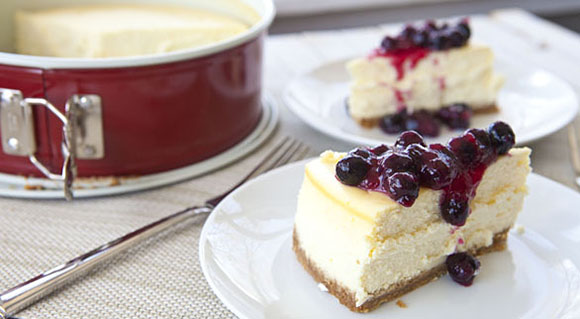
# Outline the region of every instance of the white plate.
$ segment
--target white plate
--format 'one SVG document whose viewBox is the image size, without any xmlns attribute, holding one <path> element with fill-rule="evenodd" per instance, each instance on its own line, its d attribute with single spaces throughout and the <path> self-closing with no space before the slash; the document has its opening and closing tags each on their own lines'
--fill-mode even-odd
<svg viewBox="0 0 580 319">
<path fill-rule="evenodd" d="M 82 198 L 104 196 L 120 194 L 154 188 L 199 176 L 224 166 L 252 152 L 270 136 L 276 126 L 278 119 L 278 109 L 273 99 L 267 95 L 262 100 L 263 111 L 261 120 L 251 134 L 234 146 L 227 150 L 203 161 L 181 168 L 159 173 L 130 178 L 111 178 L 83 179 L 75 182 L 74 198 Z M 0 173 L 0 196 L 5 197 L 45 199 L 58 199 L 64 197 L 61 183 L 42 178 L 27 178 L 20 176 Z M 43 187 L 40 189 L 30 189 L 31 184 Z"/>
<path fill-rule="evenodd" d="M 482 269 L 473 286 L 467 288 L 454 283 L 447 275 L 402 297 L 408 308 L 402 309 L 391 303 L 385 304 L 369 314 L 362 315 L 350 312 L 332 296 L 319 290 L 318 286 L 297 261 L 291 248 L 291 235 L 297 195 L 303 177 L 304 161 L 273 171 L 246 184 L 223 201 L 209 217 L 204 226 L 200 242 L 200 261 L 205 276 L 213 290 L 229 309 L 241 318 L 397 318 L 539 318 L 580 318 L 580 210 L 580 194 L 538 175 L 532 174 L 528 180 L 530 192 L 517 222 L 525 227 L 523 235 L 511 230 L 507 250 L 481 257 Z"/>
<path fill-rule="evenodd" d="M 495 114 L 475 115 L 472 119 L 471 127 L 484 128 L 494 121 L 503 120 L 511 125 L 518 139 L 517 144 L 525 144 L 550 134 L 565 126 L 574 118 L 578 111 L 578 100 L 573 90 L 568 83 L 545 70 L 519 65 L 515 62 L 509 62 L 497 59 L 496 70 L 506 77 L 506 83 L 498 94 L 497 103 L 501 111 Z M 349 117 L 346 107 L 346 100 L 349 93 L 349 76 L 345 68 L 346 59 L 325 64 L 293 80 L 286 88 L 283 95 L 284 101 L 295 114 L 312 127 L 330 136 L 359 145 L 374 145 L 382 143 L 393 144 L 397 136 L 383 133 L 379 128 L 369 129 L 362 128 Z M 439 137 L 427 139 L 429 143 L 439 142 L 444 143 L 458 133 L 444 129 Z"/>
</svg>

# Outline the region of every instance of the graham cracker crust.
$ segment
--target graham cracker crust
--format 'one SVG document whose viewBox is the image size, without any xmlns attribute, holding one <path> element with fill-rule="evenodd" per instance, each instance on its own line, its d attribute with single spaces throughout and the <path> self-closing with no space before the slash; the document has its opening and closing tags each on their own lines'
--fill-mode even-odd
<svg viewBox="0 0 580 319">
<path fill-rule="evenodd" d="M 309 274 L 313 277 L 315 281 L 324 284 L 330 293 L 337 298 L 339 302 L 348 307 L 351 311 L 363 313 L 368 312 L 376 308 L 383 303 L 391 301 L 426 284 L 439 278 L 447 273 L 446 265 L 444 264 L 420 274 L 414 278 L 406 281 L 397 283 L 388 289 L 380 291 L 373 297 L 360 306 L 356 306 L 355 293 L 342 286 L 335 281 L 328 278 L 323 273 L 313 262 L 309 260 L 301 247 L 300 242 L 295 229 L 293 230 L 293 248 L 298 260 Z M 470 252 L 475 255 L 480 255 L 496 251 L 501 251 L 505 249 L 509 228 L 503 231 L 495 234 L 492 245 Z"/>
<path fill-rule="evenodd" d="M 370 129 L 375 127 L 379 125 L 379 123 L 382 118 L 383 117 L 371 118 L 356 118 L 352 117 L 358 124 L 364 128 Z M 475 114 L 488 114 L 495 113 L 499 112 L 499 109 L 497 105 L 494 104 L 489 106 L 482 108 L 477 109 L 472 112 Z"/>
</svg>

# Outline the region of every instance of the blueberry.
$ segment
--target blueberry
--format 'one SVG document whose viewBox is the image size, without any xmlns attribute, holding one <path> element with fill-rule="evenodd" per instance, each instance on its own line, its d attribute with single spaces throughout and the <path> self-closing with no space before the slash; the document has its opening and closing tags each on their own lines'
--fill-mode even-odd
<svg viewBox="0 0 580 319">
<path fill-rule="evenodd" d="M 385 145 L 386 144 L 382 144 L 380 145 L 373 147 L 375 148 L 370 149 L 370 153 L 371 151 L 374 155 L 379 156 L 383 154 L 389 150 L 390 149 L 389 146 Z"/>
<path fill-rule="evenodd" d="M 467 253 L 462 252 L 449 255 L 446 259 L 446 264 L 448 272 L 451 278 L 456 282 L 464 286 L 470 286 L 475 278 L 479 272 L 480 264 L 479 260 Z"/>
<path fill-rule="evenodd" d="M 401 37 L 408 40 L 412 39 L 414 35 L 418 32 L 416 28 L 412 25 L 407 25 L 403 30 L 401 33 Z"/>
<path fill-rule="evenodd" d="M 407 172 L 397 172 L 387 178 L 388 184 L 388 193 L 391 198 L 400 204 L 406 207 L 410 207 L 414 202 L 418 196 L 420 186 L 417 178 L 414 174 Z"/>
<path fill-rule="evenodd" d="M 386 133 L 391 134 L 397 134 L 405 130 L 406 124 L 405 125 L 407 114 L 406 116 L 406 112 L 402 112 L 398 113 L 392 114 L 383 117 L 379 123 L 379 128 Z"/>
<path fill-rule="evenodd" d="M 438 119 L 452 129 L 465 129 L 469 127 L 472 114 L 472 112 L 469 106 L 463 103 L 455 103 L 439 110 L 437 114 Z"/>
<path fill-rule="evenodd" d="M 434 116 L 430 113 L 424 110 L 419 111 L 415 112 L 409 116 L 406 122 L 406 130 L 414 130 L 418 132 L 424 136 L 434 137 L 439 135 L 440 127 Z"/>
<path fill-rule="evenodd" d="M 381 160 L 380 165 L 383 167 L 384 171 L 387 175 L 391 175 L 397 172 L 403 172 L 407 171 L 414 172 L 415 168 L 414 162 L 412 158 L 407 154 L 395 153 L 391 153 L 386 156 Z"/>
<path fill-rule="evenodd" d="M 442 195 L 440 206 L 441 216 L 446 222 L 456 226 L 463 226 L 465 223 L 470 213 L 469 200 L 466 194 L 459 193 L 453 192 L 447 192 Z"/>
<path fill-rule="evenodd" d="M 364 159 L 360 157 L 356 156 L 347 156 L 339 161 L 336 166 L 336 176 L 343 184 L 351 186 L 355 186 L 361 183 L 365 178 L 369 170 L 370 166 L 368 162 Z"/>
<path fill-rule="evenodd" d="M 370 151 L 366 149 L 360 148 L 358 148 L 348 153 L 352 156 L 357 156 L 362 158 L 365 159 L 369 159 L 375 155 Z"/>
<path fill-rule="evenodd" d="M 427 47 L 429 44 L 429 32 L 425 30 L 422 30 L 413 35 L 412 39 L 411 39 L 414 45 L 420 47 Z"/>
<path fill-rule="evenodd" d="M 398 44 L 399 40 L 390 36 L 386 36 L 382 41 L 381 43 L 381 47 L 385 50 L 387 51 L 394 50 L 398 49 Z"/>
<path fill-rule="evenodd" d="M 429 144 L 429 149 L 430 149 L 438 153 L 439 156 L 446 157 L 448 162 L 451 164 L 449 165 L 453 165 L 455 166 L 457 161 L 457 157 L 455 155 L 449 148 L 442 144 L 439 143 Z"/>
<path fill-rule="evenodd" d="M 427 151 L 422 153 L 420 158 L 419 175 L 420 183 L 424 186 L 436 190 L 441 189 L 449 185 L 457 175 L 457 171 L 446 158 L 433 151 Z"/>
<path fill-rule="evenodd" d="M 418 144 L 424 146 L 426 146 L 425 142 L 420 134 L 414 131 L 407 131 L 405 132 L 404 132 L 400 135 L 395 143 L 395 147 L 400 149 L 404 149 L 410 145 L 413 144 Z"/>
<path fill-rule="evenodd" d="M 420 144 L 416 143 L 417 144 L 412 144 L 407 146 L 404 150 L 404 153 L 408 154 L 414 161 L 416 165 L 416 167 L 420 167 L 421 163 L 421 158 L 423 154 L 424 153 L 428 151 L 424 144 Z"/>
<path fill-rule="evenodd" d="M 471 35 L 471 30 L 467 20 L 463 20 L 456 27 L 458 31 L 462 33 L 465 38 L 465 39 L 469 39 Z"/>
<path fill-rule="evenodd" d="M 427 20 L 424 27 L 425 29 L 430 31 L 434 31 L 438 30 L 438 28 L 436 22 L 433 20 Z"/>
<path fill-rule="evenodd" d="M 455 155 L 461 164 L 462 164 L 466 167 L 475 167 L 478 163 L 479 157 L 479 147 L 473 135 L 467 134 L 469 135 L 465 135 L 451 139 L 449 143 L 449 148 Z"/>
<path fill-rule="evenodd" d="M 443 34 L 437 33 L 430 40 L 430 45 L 431 49 L 436 50 L 446 50 L 450 48 L 451 48 L 451 43 L 449 37 Z"/>
<path fill-rule="evenodd" d="M 461 47 L 465 45 L 467 41 L 467 39 L 463 34 L 463 33 L 457 30 L 453 30 L 448 35 L 451 47 Z"/>
<path fill-rule="evenodd" d="M 478 149 L 478 157 L 477 161 L 486 164 L 488 164 L 493 161 L 495 156 L 494 151 L 489 134 L 485 130 L 479 129 L 470 129 L 465 133 L 471 135 L 475 138 Z"/>
<path fill-rule="evenodd" d="M 493 123 L 488 127 L 488 131 L 490 136 L 491 142 L 497 154 L 501 155 L 506 153 L 512 148 L 515 143 L 515 135 L 513 131 L 509 125 L 503 122 L 499 121 L 494 123 Z"/>
</svg>

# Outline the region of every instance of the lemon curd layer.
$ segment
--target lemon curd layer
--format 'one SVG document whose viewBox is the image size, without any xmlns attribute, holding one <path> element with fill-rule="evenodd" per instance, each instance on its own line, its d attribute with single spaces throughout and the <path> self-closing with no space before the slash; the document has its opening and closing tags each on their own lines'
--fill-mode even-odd
<svg viewBox="0 0 580 319">
<path fill-rule="evenodd" d="M 327 151 L 306 165 L 305 176 L 299 195 L 295 227 L 295 232 L 308 259 L 330 279 L 352 292 L 355 296 L 357 306 L 361 305 L 375 293 L 399 282 L 408 280 L 445 262 L 446 256 L 456 251 L 463 251 L 490 246 L 495 234 L 512 227 L 523 204 L 523 199 L 527 191 L 525 181 L 530 170 L 529 163 L 530 150 L 526 148 L 511 149 L 508 155 L 500 156 L 486 171 L 477 189 L 477 194 L 471 202 L 472 211 L 465 225 L 458 228 L 446 222 L 441 218 L 439 210 L 440 191 L 422 188 L 416 201 L 411 207 L 403 207 L 381 193 L 367 191 L 341 184 L 335 177 L 335 164 L 346 154 Z"/>
<path fill-rule="evenodd" d="M 204 10 L 183 7 L 155 5 L 93 5 L 91 6 L 76 6 L 34 11 L 18 11 L 15 16 L 15 44 L 17 53 L 42 56 L 97 58 L 133 56 L 162 53 L 202 46 L 230 38 L 247 30 L 251 25 L 238 19 Z"/>
</svg>

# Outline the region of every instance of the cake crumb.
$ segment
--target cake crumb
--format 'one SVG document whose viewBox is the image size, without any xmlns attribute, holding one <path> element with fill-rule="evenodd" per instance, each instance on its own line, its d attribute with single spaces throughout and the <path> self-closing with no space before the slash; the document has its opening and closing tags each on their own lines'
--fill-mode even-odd
<svg viewBox="0 0 580 319">
<path fill-rule="evenodd" d="M 122 185 L 121 184 L 120 180 L 114 177 L 113 177 L 111 181 L 109 186 L 111 187 L 116 186 Z"/>
<path fill-rule="evenodd" d="M 517 225 L 516 228 L 516 233 L 519 235 L 523 235 L 525 232 L 525 227 L 521 225 Z"/>
<path fill-rule="evenodd" d="M 45 188 L 45 187 L 41 185 L 37 185 L 25 184 L 24 187 L 25 190 L 44 190 Z"/>
<path fill-rule="evenodd" d="M 322 283 L 320 283 L 319 282 L 318 287 L 322 292 L 328 292 L 328 290 L 326 286 Z"/>
<path fill-rule="evenodd" d="M 400 307 L 401 308 L 407 308 L 407 304 L 403 302 L 403 301 L 399 299 L 399 300 L 396 301 L 396 305 Z"/>
</svg>

